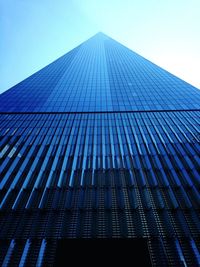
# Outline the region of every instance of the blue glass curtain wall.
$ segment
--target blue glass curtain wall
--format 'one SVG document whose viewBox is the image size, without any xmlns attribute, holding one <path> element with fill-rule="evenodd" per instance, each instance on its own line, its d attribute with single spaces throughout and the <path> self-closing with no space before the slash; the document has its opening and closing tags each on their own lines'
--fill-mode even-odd
<svg viewBox="0 0 200 267">
<path fill-rule="evenodd" d="M 167 266 L 193 267 L 200 266 L 200 101 L 200 90 L 176 77 L 105 35 L 99 33 L 49 65 L 0 95 L 0 265 L 6 267 L 21 266 L 54 266 L 64 259 L 68 262 L 73 252 L 76 260 L 85 244 L 81 243 L 81 249 L 77 249 L 78 243 L 69 242 L 75 240 L 130 240 L 129 247 L 131 251 L 124 256 L 123 261 L 131 257 L 133 264 L 142 250 L 143 256 L 139 261 L 139 266 Z M 119 246 L 115 245 L 113 259 L 120 255 Z M 105 255 L 103 245 L 96 258 L 100 259 L 99 255 Z"/>
</svg>

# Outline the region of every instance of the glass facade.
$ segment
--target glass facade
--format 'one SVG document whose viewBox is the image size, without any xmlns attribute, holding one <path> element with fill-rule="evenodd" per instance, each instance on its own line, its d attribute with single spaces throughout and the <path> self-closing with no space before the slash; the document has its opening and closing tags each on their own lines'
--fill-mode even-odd
<svg viewBox="0 0 200 267">
<path fill-rule="evenodd" d="M 152 63 L 115 41 L 103 34 L 98 34 L 57 60 L 4 93 L 0 97 L 0 111 L 11 112 L 78 112 L 101 111 L 126 111 L 149 110 L 165 110 L 200 109 L 200 93 L 197 89 Z"/>
<path fill-rule="evenodd" d="M 200 219 L 199 215 L 200 201 L 200 143 L 199 111 L 200 91 L 145 59 L 100 32 L 95 36 L 51 64 L 7 91 L 0 96 L 0 222 L 0 264 L 6 266 L 58 266 L 67 240 L 84 238 L 131 239 L 134 245 L 144 251 L 146 260 L 145 266 L 200 266 Z"/>
</svg>

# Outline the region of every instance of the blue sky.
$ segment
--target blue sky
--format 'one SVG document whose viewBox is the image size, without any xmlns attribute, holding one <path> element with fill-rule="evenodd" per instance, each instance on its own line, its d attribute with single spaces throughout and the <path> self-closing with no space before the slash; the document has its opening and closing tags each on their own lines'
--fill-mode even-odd
<svg viewBox="0 0 200 267">
<path fill-rule="evenodd" d="M 4 91 L 53 61 L 96 33 L 101 31 L 122 43 L 143 56 L 197 87 L 200 89 L 200 0 L 194 0 L 80 0 L 0 0 L 0 92 Z"/>
</svg>

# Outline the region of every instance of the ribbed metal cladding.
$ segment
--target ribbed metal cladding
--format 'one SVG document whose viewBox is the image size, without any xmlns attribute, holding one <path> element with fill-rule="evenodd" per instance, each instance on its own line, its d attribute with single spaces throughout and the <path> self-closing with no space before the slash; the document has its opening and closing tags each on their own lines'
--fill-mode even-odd
<svg viewBox="0 0 200 267">
<path fill-rule="evenodd" d="M 200 201 L 199 190 L 200 186 L 199 173 L 200 160 L 198 154 L 200 150 L 198 131 L 199 111 L 177 111 L 175 112 L 150 112 L 67 114 L 1 114 L 0 119 L 1 146 L 0 217 L 1 261 L 9 266 L 34 266 L 51 265 L 54 260 L 57 240 L 61 238 L 146 238 L 153 266 L 169 265 L 178 266 L 184 261 L 187 266 L 198 266 L 200 260 L 198 251 L 200 223 L 199 213 Z M 34 251 L 34 256 L 30 254 Z"/>
</svg>

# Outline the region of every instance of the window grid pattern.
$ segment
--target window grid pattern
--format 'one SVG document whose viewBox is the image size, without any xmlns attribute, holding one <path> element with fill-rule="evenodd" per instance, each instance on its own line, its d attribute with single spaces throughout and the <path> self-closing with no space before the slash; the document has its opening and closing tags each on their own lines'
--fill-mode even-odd
<svg viewBox="0 0 200 267">
<path fill-rule="evenodd" d="M 158 110 L 163 110 L 200 109 L 200 91 L 194 87 L 171 74 L 132 51 L 105 35 L 98 34 L 82 44 L 54 62 L 12 88 L 4 93 L 0 95 L 0 111 L 13 112 L 60 112 L 119 111 Z"/>
</svg>

